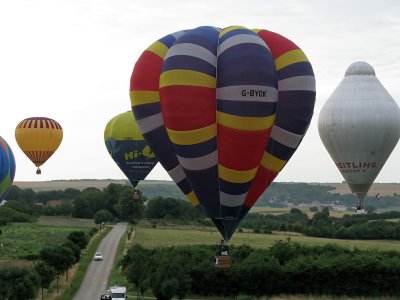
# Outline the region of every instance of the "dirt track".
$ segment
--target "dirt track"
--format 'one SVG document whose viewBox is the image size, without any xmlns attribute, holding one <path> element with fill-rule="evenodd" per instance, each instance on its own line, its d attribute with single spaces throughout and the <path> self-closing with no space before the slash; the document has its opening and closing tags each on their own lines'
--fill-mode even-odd
<svg viewBox="0 0 400 300">
<path fill-rule="evenodd" d="M 127 224 L 125 223 L 117 223 L 101 242 L 98 248 L 98 250 L 102 252 L 103 256 L 103 261 L 92 261 L 87 270 L 83 281 L 78 291 L 73 299 L 76 300 L 95 300 L 100 299 L 101 294 L 104 293 L 107 287 L 107 281 L 113 266 L 117 249 L 121 238 L 125 232 Z"/>
</svg>

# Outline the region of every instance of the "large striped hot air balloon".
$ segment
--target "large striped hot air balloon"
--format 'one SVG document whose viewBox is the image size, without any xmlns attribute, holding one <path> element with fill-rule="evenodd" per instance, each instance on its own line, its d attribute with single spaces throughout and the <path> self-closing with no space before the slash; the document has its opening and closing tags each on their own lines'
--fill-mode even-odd
<svg viewBox="0 0 400 300">
<path fill-rule="evenodd" d="M 143 135 L 163 166 L 188 198 L 211 218 L 225 240 L 229 240 L 242 219 L 282 169 L 297 148 L 307 130 L 313 113 L 315 98 L 315 79 L 311 65 L 302 50 L 292 42 L 279 34 L 264 30 L 250 30 L 243 27 L 235 26 L 222 29 L 205 26 L 172 34 L 155 42 L 142 54 L 136 63 L 131 78 L 130 93 L 133 112 Z"/>
<path fill-rule="evenodd" d="M 40 166 L 44 164 L 55 152 L 61 143 L 63 136 L 63 131 L 61 125 L 56 121 L 52 119 L 44 117 L 32 117 L 22 120 L 17 126 L 15 132 L 15 137 L 18 144 L 21 149 L 25 154 L 34 164 L 37 168 L 36 174 L 41 174 Z"/>
<path fill-rule="evenodd" d="M 15 173 L 15 161 L 13 153 L 11 149 L 5 140 L 0 136 L 0 205 L 6 197 L 10 189 L 14 179 Z"/>
<path fill-rule="evenodd" d="M 157 159 L 140 132 L 133 115 L 132 111 L 127 111 L 127 112 L 119 114 L 111 119 L 107 124 L 104 133 L 104 138 L 107 150 L 115 162 L 131 183 L 134 188 L 136 187 L 139 181 L 145 179 L 147 176 L 157 163 Z"/>
</svg>

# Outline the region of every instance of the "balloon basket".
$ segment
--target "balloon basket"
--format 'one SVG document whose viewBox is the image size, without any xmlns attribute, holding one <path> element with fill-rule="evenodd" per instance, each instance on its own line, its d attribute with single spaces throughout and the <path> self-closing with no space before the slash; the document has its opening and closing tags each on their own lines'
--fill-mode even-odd
<svg viewBox="0 0 400 300">
<path fill-rule="evenodd" d="M 229 252 L 229 247 L 225 242 L 224 240 L 220 240 L 222 241 L 217 245 L 215 259 L 215 267 L 218 268 L 227 268 L 231 267 L 231 264 Z"/>
<path fill-rule="evenodd" d="M 41 174 L 41 170 L 39 168 L 36 170 L 36 174 L 40 175 Z"/>
<path fill-rule="evenodd" d="M 216 257 L 215 266 L 217 268 L 227 268 L 231 267 L 230 255 L 221 255 Z"/>
<path fill-rule="evenodd" d="M 141 192 L 139 190 L 135 189 L 134 190 L 133 195 L 133 199 L 137 201 L 138 200 L 140 200 L 141 196 Z"/>
</svg>

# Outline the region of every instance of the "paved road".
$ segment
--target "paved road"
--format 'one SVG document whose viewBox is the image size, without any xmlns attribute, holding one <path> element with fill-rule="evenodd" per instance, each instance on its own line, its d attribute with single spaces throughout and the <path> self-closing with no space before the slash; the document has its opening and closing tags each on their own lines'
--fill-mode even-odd
<svg viewBox="0 0 400 300">
<path fill-rule="evenodd" d="M 107 281 L 113 266 L 118 245 L 126 229 L 127 223 L 117 223 L 101 242 L 98 247 L 98 250 L 102 252 L 103 256 L 103 261 L 91 261 L 81 285 L 73 300 L 96 300 L 100 299 L 101 294 L 104 293 L 107 287 Z"/>
</svg>

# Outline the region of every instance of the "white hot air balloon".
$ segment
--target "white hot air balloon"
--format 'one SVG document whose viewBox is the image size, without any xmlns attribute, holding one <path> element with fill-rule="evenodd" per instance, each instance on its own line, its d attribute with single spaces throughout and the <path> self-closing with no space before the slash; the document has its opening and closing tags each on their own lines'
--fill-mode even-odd
<svg viewBox="0 0 400 300">
<path fill-rule="evenodd" d="M 400 138 L 400 110 L 397 104 L 377 78 L 374 69 L 368 63 L 360 61 L 352 64 L 347 68 L 344 79 L 340 83 L 329 98 L 321 110 L 318 122 L 318 127 L 321 140 L 353 193 L 357 195 L 359 199 L 358 212 L 363 212 L 363 204 L 365 196 Z"/>
</svg>

